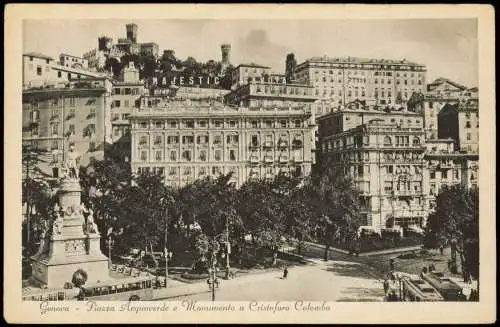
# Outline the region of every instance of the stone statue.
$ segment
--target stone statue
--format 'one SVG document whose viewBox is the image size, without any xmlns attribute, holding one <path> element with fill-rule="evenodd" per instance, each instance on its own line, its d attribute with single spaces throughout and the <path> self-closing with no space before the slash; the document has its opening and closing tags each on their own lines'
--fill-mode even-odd
<svg viewBox="0 0 500 327">
<path fill-rule="evenodd" d="M 63 219 L 60 214 L 59 211 L 56 211 L 56 218 L 53 224 L 53 235 L 60 234 L 62 233 L 63 221 Z"/>
<path fill-rule="evenodd" d="M 93 212 L 93 211 L 94 210 L 90 209 L 88 210 L 89 214 L 87 218 L 87 222 L 86 231 L 88 234 L 97 234 L 98 232 L 97 226 L 94 221 Z"/>
<path fill-rule="evenodd" d="M 65 165 L 67 169 L 67 177 L 69 178 L 73 178 L 77 179 L 79 178 L 78 173 L 79 175 L 78 169 L 77 160 L 80 156 L 78 152 L 75 149 L 74 144 L 70 145 L 68 151 Z"/>
</svg>

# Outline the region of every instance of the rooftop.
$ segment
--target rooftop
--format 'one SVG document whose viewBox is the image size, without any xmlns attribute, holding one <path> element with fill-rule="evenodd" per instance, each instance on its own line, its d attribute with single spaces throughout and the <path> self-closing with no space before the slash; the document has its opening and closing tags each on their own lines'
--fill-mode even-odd
<svg viewBox="0 0 500 327">
<path fill-rule="evenodd" d="M 24 53 L 23 56 L 33 57 L 45 59 L 51 60 L 55 60 L 53 58 L 47 55 L 41 54 L 43 53 L 33 52 L 27 52 L 29 53 Z"/>
<path fill-rule="evenodd" d="M 419 64 L 414 62 L 411 62 L 405 59 L 397 59 L 399 60 L 391 59 L 381 59 L 371 58 L 349 57 L 330 57 L 326 56 L 320 57 L 312 57 L 306 60 L 304 63 L 309 62 L 317 62 L 340 63 L 347 63 L 370 64 L 386 64 L 401 65 L 420 66 L 424 66 L 423 64 Z"/>
<path fill-rule="evenodd" d="M 468 89 L 467 87 L 463 85 L 453 81 L 447 78 L 443 77 L 440 77 L 428 84 L 428 89 L 432 91 L 433 87 L 441 84 L 446 83 L 450 84 L 455 87 L 461 90 L 465 90 Z"/>
<path fill-rule="evenodd" d="M 65 53 L 61 53 L 60 56 L 60 57 L 63 56 L 68 56 L 74 58 L 78 58 L 82 59 L 82 57 L 77 56 Z"/>
<path fill-rule="evenodd" d="M 236 67 L 234 68 L 236 69 L 240 67 L 249 67 L 256 68 L 271 69 L 271 67 L 261 65 L 253 63 L 242 63 L 244 64 L 240 64 Z"/>
</svg>

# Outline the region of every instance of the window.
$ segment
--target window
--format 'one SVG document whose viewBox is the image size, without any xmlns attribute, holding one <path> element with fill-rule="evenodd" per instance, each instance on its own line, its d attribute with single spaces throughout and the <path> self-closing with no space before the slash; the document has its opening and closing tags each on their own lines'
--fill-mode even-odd
<svg viewBox="0 0 500 327">
<path fill-rule="evenodd" d="M 75 126 L 74 124 L 70 124 L 68 130 L 71 135 L 75 135 Z"/>
<path fill-rule="evenodd" d="M 256 135 L 252 135 L 251 138 L 251 145 L 254 146 L 258 146 L 258 136 Z"/>
<path fill-rule="evenodd" d="M 229 125 L 231 128 L 235 128 L 237 126 L 236 121 L 232 120 L 230 122 L 229 120 Z"/>
<path fill-rule="evenodd" d="M 200 135 L 202 136 L 197 136 L 197 143 L 200 144 L 207 144 L 208 142 L 208 135 Z"/>
<path fill-rule="evenodd" d="M 448 171 L 446 170 L 442 172 L 442 177 L 443 179 L 447 179 L 448 177 Z"/>
<path fill-rule="evenodd" d="M 435 172 L 433 171 L 431 172 L 430 173 L 430 179 L 435 179 L 436 177 Z"/>
<path fill-rule="evenodd" d="M 467 121 L 465 127 L 466 128 L 471 128 L 471 124 L 470 121 Z"/>
<path fill-rule="evenodd" d="M 75 106 L 75 98 L 70 98 L 68 99 L 69 101 L 69 106 Z"/>
<path fill-rule="evenodd" d="M 265 122 L 265 126 L 266 128 L 270 128 L 274 127 L 272 125 L 272 121 L 270 120 L 266 120 Z"/>
<path fill-rule="evenodd" d="M 143 135 L 144 136 L 140 136 L 139 143 L 141 145 L 143 145 L 147 144 L 147 136 Z"/>
<path fill-rule="evenodd" d="M 31 132 L 32 136 L 37 136 L 39 133 L 39 129 L 37 123 L 35 126 L 34 124 L 31 128 Z"/>
<path fill-rule="evenodd" d="M 163 125 L 161 121 L 155 121 L 155 128 L 160 129 L 162 129 Z"/>
<path fill-rule="evenodd" d="M 143 121 L 141 122 L 140 123 L 140 127 L 144 129 L 146 129 L 148 126 L 148 122 Z"/>
<path fill-rule="evenodd" d="M 96 143 L 92 141 L 90 142 L 89 143 L 89 151 L 96 151 Z"/>
<path fill-rule="evenodd" d="M 207 159 L 207 155 L 206 150 L 201 150 L 199 153 L 199 157 L 200 161 L 206 161 Z"/>
<path fill-rule="evenodd" d="M 42 67 L 41 66 L 37 66 L 37 75 L 41 76 L 42 74 Z"/>
<path fill-rule="evenodd" d="M 91 108 L 89 111 L 89 116 L 91 117 L 95 117 L 96 115 L 96 110 L 95 108 Z"/>
<path fill-rule="evenodd" d="M 219 175 L 220 173 L 220 167 L 216 166 L 215 166 L 213 167 L 212 168 L 212 175 Z"/>
<path fill-rule="evenodd" d="M 177 136 L 168 136 L 167 139 L 167 144 L 178 144 L 179 142 L 179 137 Z"/>
<path fill-rule="evenodd" d="M 184 150 L 182 153 L 182 158 L 187 161 L 191 161 L 192 159 L 191 155 L 191 151 L 189 150 Z"/>
<path fill-rule="evenodd" d="M 215 150 L 214 155 L 214 157 L 216 161 L 220 161 L 222 156 L 221 154 L 221 150 Z"/>
<path fill-rule="evenodd" d="M 129 107 L 129 104 L 130 106 L 129 100 L 124 100 L 124 107 Z"/>
<path fill-rule="evenodd" d="M 62 73 L 63 72 L 59 71 L 57 73 L 58 78 L 62 78 Z"/>
<path fill-rule="evenodd" d="M 258 121 L 254 120 L 250 122 L 252 123 L 251 124 L 252 128 L 258 128 Z"/>
<path fill-rule="evenodd" d="M 175 150 L 171 150 L 173 151 L 170 151 L 170 161 L 176 161 L 177 159 L 177 152 Z"/>
<path fill-rule="evenodd" d="M 183 136 L 182 139 L 182 143 L 185 144 L 193 144 L 194 142 L 194 136 Z"/>
<path fill-rule="evenodd" d="M 54 135 L 58 135 L 59 129 L 59 124 L 57 123 L 51 123 L 51 134 Z"/>
<path fill-rule="evenodd" d="M 420 139 L 418 137 L 414 137 L 413 142 L 414 145 L 419 145 L 420 143 Z"/>
<path fill-rule="evenodd" d="M 156 151 L 155 153 L 155 157 L 156 161 L 161 161 L 162 159 L 162 151 Z"/>
<path fill-rule="evenodd" d="M 170 121 L 169 123 L 171 128 L 177 128 L 177 121 Z"/>
<path fill-rule="evenodd" d="M 294 125 L 296 128 L 301 127 L 302 124 L 301 120 L 295 120 L 294 123 Z"/>
<path fill-rule="evenodd" d="M 236 157 L 235 150 L 230 150 L 229 155 L 231 161 L 235 161 L 236 159 Z"/>
<path fill-rule="evenodd" d="M 170 167 L 169 170 L 169 175 L 174 176 L 172 175 L 177 175 L 177 167 Z"/>
<path fill-rule="evenodd" d="M 194 128 L 194 121 L 192 120 L 188 120 L 186 121 L 185 122 L 185 127 L 188 128 Z"/>
<path fill-rule="evenodd" d="M 384 139 L 384 146 L 390 146 L 392 145 L 392 141 L 390 137 L 389 136 L 385 136 Z"/>
<path fill-rule="evenodd" d="M 219 145 L 222 144 L 222 139 L 221 135 L 215 135 L 214 138 L 213 144 L 215 145 Z"/>
<path fill-rule="evenodd" d="M 118 137 L 119 135 L 120 137 L 120 129 L 119 128 L 115 128 L 114 131 L 114 136 Z"/>
<path fill-rule="evenodd" d="M 140 160 L 142 161 L 146 161 L 147 159 L 147 151 L 141 151 L 140 154 Z"/>
<path fill-rule="evenodd" d="M 198 126 L 201 128 L 205 128 L 206 126 L 206 121 L 202 120 L 198 122 Z"/>
<path fill-rule="evenodd" d="M 125 91 L 125 95 L 130 95 L 132 93 L 131 88 L 125 88 L 124 91 Z"/>
<path fill-rule="evenodd" d="M 471 140 L 471 133 L 467 133 L 467 140 Z"/>
<path fill-rule="evenodd" d="M 215 120 L 214 123 L 214 127 L 218 128 L 222 127 L 222 121 L 218 120 Z"/>
<path fill-rule="evenodd" d="M 157 145 L 161 145 L 162 143 L 162 136 L 160 135 L 156 135 L 154 139 L 154 144 Z"/>
<path fill-rule="evenodd" d="M 67 76 L 68 80 L 71 79 L 72 76 L 71 73 L 67 73 Z"/>
</svg>

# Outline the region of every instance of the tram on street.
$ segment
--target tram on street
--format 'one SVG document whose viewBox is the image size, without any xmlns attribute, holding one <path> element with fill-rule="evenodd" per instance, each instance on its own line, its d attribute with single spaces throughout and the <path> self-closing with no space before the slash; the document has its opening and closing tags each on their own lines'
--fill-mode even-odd
<svg viewBox="0 0 500 327">
<path fill-rule="evenodd" d="M 449 278 L 444 276 L 444 274 L 440 272 L 431 272 L 427 273 L 423 273 L 422 278 L 438 291 L 441 294 L 445 301 L 459 301 L 459 297 L 462 292 L 462 287 Z"/>
<path fill-rule="evenodd" d="M 148 276 L 144 276 L 142 277 L 135 277 L 112 280 L 88 285 L 84 285 L 81 289 L 81 293 L 78 297 L 79 300 L 93 300 L 116 301 L 132 301 L 153 300 L 153 293 L 154 277 Z"/>
<path fill-rule="evenodd" d="M 427 282 L 421 279 L 417 278 L 403 277 L 401 280 L 402 284 L 401 295 L 401 301 L 414 302 L 426 302 L 443 301 L 444 299 L 438 291 Z"/>
</svg>

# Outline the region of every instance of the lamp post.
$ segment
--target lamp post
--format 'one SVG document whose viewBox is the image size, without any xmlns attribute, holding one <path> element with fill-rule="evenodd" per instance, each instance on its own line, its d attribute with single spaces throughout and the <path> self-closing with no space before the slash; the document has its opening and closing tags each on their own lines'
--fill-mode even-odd
<svg viewBox="0 0 500 327">
<path fill-rule="evenodd" d="M 218 284 L 217 277 L 216 272 L 217 274 L 217 254 L 220 249 L 219 241 L 220 243 L 222 238 L 224 243 L 228 244 L 228 234 L 225 233 L 214 236 L 211 245 L 212 250 L 211 257 L 211 262 L 209 272 L 210 274 L 209 287 L 211 287 L 212 295 L 212 301 L 215 301 L 215 285 Z M 222 256 L 221 254 L 222 258 L 226 257 L 226 279 L 229 278 L 229 255 L 227 254 Z M 229 247 L 226 248 L 229 249 Z M 225 236 L 225 241 L 224 239 Z"/>
<path fill-rule="evenodd" d="M 164 251 L 165 259 L 165 288 L 167 287 L 168 273 L 168 264 L 170 260 L 171 260 L 173 256 L 173 252 L 167 249 L 169 248 L 165 247 Z"/>
<path fill-rule="evenodd" d="M 112 247 L 114 244 L 114 240 L 112 239 L 112 235 L 111 233 L 108 237 L 108 240 L 106 241 L 108 248 L 108 253 L 109 265 L 111 268 L 112 264 L 111 253 Z"/>
</svg>

